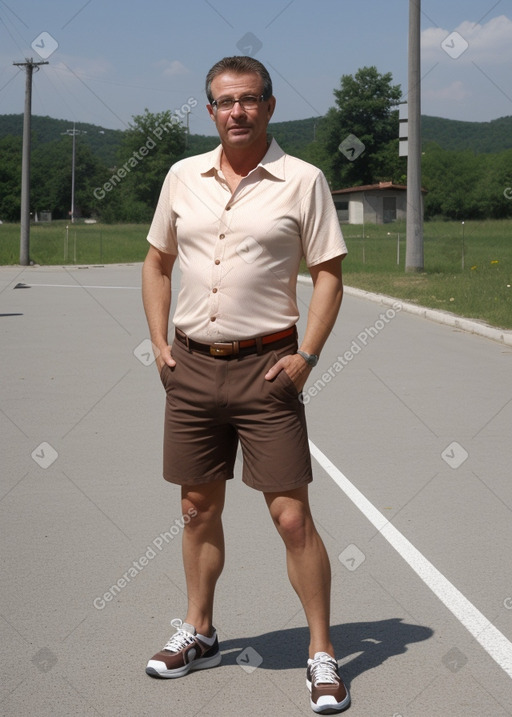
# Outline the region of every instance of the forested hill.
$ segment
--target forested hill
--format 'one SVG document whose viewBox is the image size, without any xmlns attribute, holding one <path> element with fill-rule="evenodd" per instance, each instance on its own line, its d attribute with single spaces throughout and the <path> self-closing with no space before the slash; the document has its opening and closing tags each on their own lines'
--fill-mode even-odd
<svg viewBox="0 0 512 717">
<path fill-rule="evenodd" d="M 437 117 L 422 116 L 422 134 L 423 144 L 434 141 L 446 150 L 459 150 L 470 149 L 477 153 L 498 153 L 512 147 L 512 116 L 503 117 L 489 122 L 475 122 L 451 120 Z M 317 128 L 323 120 L 319 117 L 300 120 L 272 123 L 269 126 L 269 130 L 280 144 L 290 153 L 299 152 L 316 138 Z M 90 146 L 91 150 L 108 166 L 114 166 L 116 162 L 116 153 L 122 141 L 123 131 L 107 129 L 91 124 L 79 123 L 75 127 L 86 134 L 80 135 L 82 141 Z M 40 144 L 59 139 L 69 130 L 73 128 L 73 122 L 48 117 L 32 116 L 32 130 L 35 143 Z M 0 115 L 0 139 L 6 136 L 21 136 L 23 129 L 23 115 Z M 218 140 L 214 137 L 190 135 L 188 154 L 205 151 L 217 145 Z"/>
<path fill-rule="evenodd" d="M 437 117 L 422 116 L 421 124 L 423 144 L 433 141 L 440 145 L 443 149 L 454 150 L 461 150 L 470 149 L 477 153 L 498 153 L 504 150 L 512 148 L 512 116 L 503 117 L 487 122 L 476 122 L 449 120 Z"/>
<path fill-rule="evenodd" d="M 430 142 L 435 142 L 447 150 L 461 150 L 470 149 L 477 153 L 499 153 L 512 147 L 512 116 L 503 117 L 489 122 L 478 122 L 460 121 L 422 115 L 421 121 L 422 141 L 424 145 Z M 323 120 L 319 117 L 300 120 L 276 123 L 270 123 L 269 129 L 280 144 L 286 144 L 288 153 L 301 149 L 315 139 L 318 128 Z"/>
<path fill-rule="evenodd" d="M 83 123 L 76 123 L 76 129 L 84 133 L 79 135 L 82 142 L 88 145 L 95 155 L 108 166 L 115 165 L 117 151 L 123 138 L 123 131 L 119 130 L 106 129 L 95 125 Z M 73 121 L 56 119 L 45 116 L 39 116 L 33 115 L 31 121 L 32 135 L 34 144 L 42 144 L 61 139 L 64 134 L 73 129 Z M 18 115 L 0 115 L 0 139 L 6 136 L 23 136 L 23 114 Z"/>
</svg>

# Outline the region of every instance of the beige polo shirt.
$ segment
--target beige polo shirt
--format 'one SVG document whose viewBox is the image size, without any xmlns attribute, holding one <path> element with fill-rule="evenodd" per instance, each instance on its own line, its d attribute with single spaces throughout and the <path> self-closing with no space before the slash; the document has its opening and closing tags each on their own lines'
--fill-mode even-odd
<svg viewBox="0 0 512 717">
<path fill-rule="evenodd" d="M 273 139 L 270 146 L 259 165 L 246 176 L 232 194 L 220 168 L 221 146 L 210 152 L 182 160 L 172 166 L 165 180 L 147 240 L 160 251 L 179 256 L 181 283 L 173 324 L 194 340 L 207 343 L 225 340 L 240 340 L 273 333 L 293 326 L 300 317 L 295 294 L 300 260 L 304 256 L 309 267 L 347 253 L 332 197 L 324 176 L 318 168 L 283 152 Z"/>
</svg>

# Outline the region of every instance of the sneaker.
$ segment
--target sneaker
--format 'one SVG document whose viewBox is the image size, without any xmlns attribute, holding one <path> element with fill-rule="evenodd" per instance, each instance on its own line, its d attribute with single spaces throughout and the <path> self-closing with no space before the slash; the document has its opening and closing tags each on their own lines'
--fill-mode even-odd
<svg viewBox="0 0 512 717">
<path fill-rule="evenodd" d="M 198 634 L 193 626 L 178 619 L 171 620 L 171 625 L 176 628 L 176 632 L 169 640 L 162 650 L 153 656 L 149 661 L 146 668 L 146 673 L 152 676 L 166 678 L 176 678 L 184 676 L 190 671 L 204 669 L 216 666 L 221 663 L 221 655 L 215 628 L 211 638 Z"/>
<path fill-rule="evenodd" d="M 311 694 L 311 707 L 315 713 L 332 714 L 346 709 L 350 703 L 350 695 L 338 672 L 337 662 L 328 654 L 324 652 L 317 652 L 312 659 L 308 659 L 307 668 L 307 686 Z"/>
</svg>

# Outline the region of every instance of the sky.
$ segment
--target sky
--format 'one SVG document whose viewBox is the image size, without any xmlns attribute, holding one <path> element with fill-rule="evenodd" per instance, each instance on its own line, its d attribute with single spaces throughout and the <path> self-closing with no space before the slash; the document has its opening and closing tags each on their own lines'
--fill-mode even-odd
<svg viewBox="0 0 512 717">
<path fill-rule="evenodd" d="M 277 104 L 273 121 L 294 120 L 323 115 L 334 103 L 333 89 L 339 88 L 342 75 L 351 75 L 364 66 L 376 66 L 380 73 L 392 73 L 393 83 L 401 86 L 403 98 L 407 97 L 408 0 L 256 0 L 251 3 L 229 0 L 36 0 L 0 0 L 0 114 L 21 114 L 24 108 L 25 70 L 12 64 L 30 59 L 49 62 L 33 74 L 32 114 L 94 124 L 105 128 L 126 129 L 136 115 L 167 110 L 188 115 L 191 134 L 215 134 L 215 128 L 205 109 L 204 78 L 211 65 L 226 55 L 249 54 L 265 64 L 272 77 Z M 512 0 L 421 0 L 422 114 L 466 121 L 487 121 L 512 114 Z"/>
</svg>

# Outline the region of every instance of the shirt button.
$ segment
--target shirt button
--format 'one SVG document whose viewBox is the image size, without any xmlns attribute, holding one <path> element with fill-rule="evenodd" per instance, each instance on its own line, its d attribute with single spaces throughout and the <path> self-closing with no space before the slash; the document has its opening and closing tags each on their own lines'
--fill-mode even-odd
<svg viewBox="0 0 512 717">
<path fill-rule="evenodd" d="M 225 238 L 225 234 L 220 234 L 219 236 L 219 240 L 220 238 L 221 240 Z"/>
<path fill-rule="evenodd" d="M 226 211 L 228 211 L 232 208 L 229 206 L 228 206 L 226 207 Z"/>
<path fill-rule="evenodd" d="M 217 288 L 213 288 L 212 291 L 212 293 L 217 293 L 218 289 Z"/>
<path fill-rule="evenodd" d="M 214 322 L 216 319 L 216 317 L 211 317 L 211 322 Z"/>
<path fill-rule="evenodd" d="M 214 265 L 219 265 L 220 263 L 220 259 L 216 259 L 214 263 L 216 264 Z"/>
</svg>

